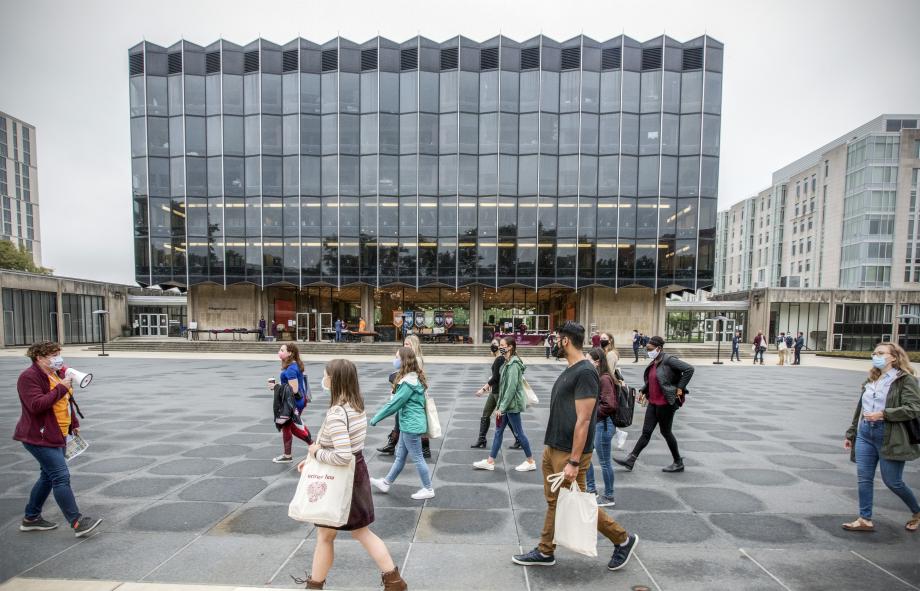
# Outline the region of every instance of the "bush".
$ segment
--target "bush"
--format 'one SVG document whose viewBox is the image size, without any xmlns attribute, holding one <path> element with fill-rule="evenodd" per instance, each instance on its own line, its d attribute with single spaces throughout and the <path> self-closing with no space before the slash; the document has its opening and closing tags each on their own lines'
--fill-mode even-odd
<svg viewBox="0 0 920 591">
<path fill-rule="evenodd" d="M 872 353 L 871 351 L 835 351 L 831 352 L 820 352 L 816 354 L 818 356 L 859 359 L 871 359 Z M 908 354 L 911 361 L 920 363 L 920 352 L 914 351 L 909 351 Z"/>
</svg>

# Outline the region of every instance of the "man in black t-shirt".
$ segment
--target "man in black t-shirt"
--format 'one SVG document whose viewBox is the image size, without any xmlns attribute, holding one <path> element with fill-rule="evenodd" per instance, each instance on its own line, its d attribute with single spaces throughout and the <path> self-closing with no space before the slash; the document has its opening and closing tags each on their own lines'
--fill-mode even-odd
<svg viewBox="0 0 920 591">
<path fill-rule="evenodd" d="M 550 403 L 550 414 L 546 430 L 542 463 L 544 494 L 548 505 L 539 545 L 528 553 L 514 556 L 512 562 L 525 566 L 537 565 L 554 566 L 556 506 L 558 491 L 553 492 L 546 477 L 563 472 L 567 483 L 575 479 L 581 491 L 585 490 L 585 476 L 592 457 L 597 402 L 600 391 L 599 376 L 592 363 L 586 360 L 582 351 L 585 334 L 583 325 L 569 321 L 557 330 L 558 356 L 566 359 L 568 366 L 560 375 L 553 386 Z M 597 530 L 614 543 L 615 549 L 608 565 L 608 570 L 618 570 L 627 564 L 638 541 L 638 535 L 630 534 L 603 510 L 598 508 Z"/>
</svg>

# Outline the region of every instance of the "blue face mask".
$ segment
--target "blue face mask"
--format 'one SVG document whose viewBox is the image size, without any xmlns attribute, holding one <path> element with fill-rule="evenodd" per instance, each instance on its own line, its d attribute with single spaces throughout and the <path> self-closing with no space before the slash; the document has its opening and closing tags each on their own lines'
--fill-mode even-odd
<svg viewBox="0 0 920 591">
<path fill-rule="evenodd" d="M 393 366 L 396 370 L 400 369 L 401 365 L 401 358 L 397 357 L 393 359 Z"/>
<path fill-rule="evenodd" d="M 883 369 L 887 364 L 887 360 L 885 356 L 880 356 L 872 355 L 872 364 L 874 368 Z"/>
<path fill-rule="evenodd" d="M 51 368 L 56 371 L 61 369 L 64 365 L 64 360 L 62 356 L 56 356 L 50 359 L 50 365 Z"/>
</svg>

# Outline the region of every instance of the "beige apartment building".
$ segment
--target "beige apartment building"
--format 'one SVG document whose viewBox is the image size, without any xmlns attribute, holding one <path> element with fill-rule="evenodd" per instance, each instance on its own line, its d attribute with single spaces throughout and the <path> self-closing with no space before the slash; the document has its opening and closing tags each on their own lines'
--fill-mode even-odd
<svg viewBox="0 0 920 591">
<path fill-rule="evenodd" d="M 810 349 L 869 349 L 880 339 L 894 338 L 913 349 L 920 347 L 920 319 L 900 315 L 920 315 L 920 263 L 917 197 L 920 168 L 920 115 L 881 115 L 773 173 L 772 186 L 718 214 L 714 291 L 716 299 L 750 300 L 748 338 L 761 329 L 773 339 L 781 332 L 804 332 Z"/>
<path fill-rule="evenodd" d="M 36 137 L 34 126 L 4 113 L 0 111 L 0 201 L 2 201 L 2 219 L 0 219 L 0 239 L 10 241 L 14 244 L 30 251 L 37 266 L 41 266 L 41 248 L 37 178 Z"/>
</svg>

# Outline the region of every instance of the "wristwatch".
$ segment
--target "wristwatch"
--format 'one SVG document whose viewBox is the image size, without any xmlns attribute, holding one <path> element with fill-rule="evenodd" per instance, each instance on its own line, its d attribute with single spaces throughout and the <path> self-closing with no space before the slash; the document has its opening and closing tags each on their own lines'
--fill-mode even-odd
<svg viewBox="0 0 920 591">
<path fill-rule="evenodd" d="M 580 461 L 569 458 L 567 461 L 568 464 L 575 467 L 579 467 L 580 465 Z"/>
</svg>

